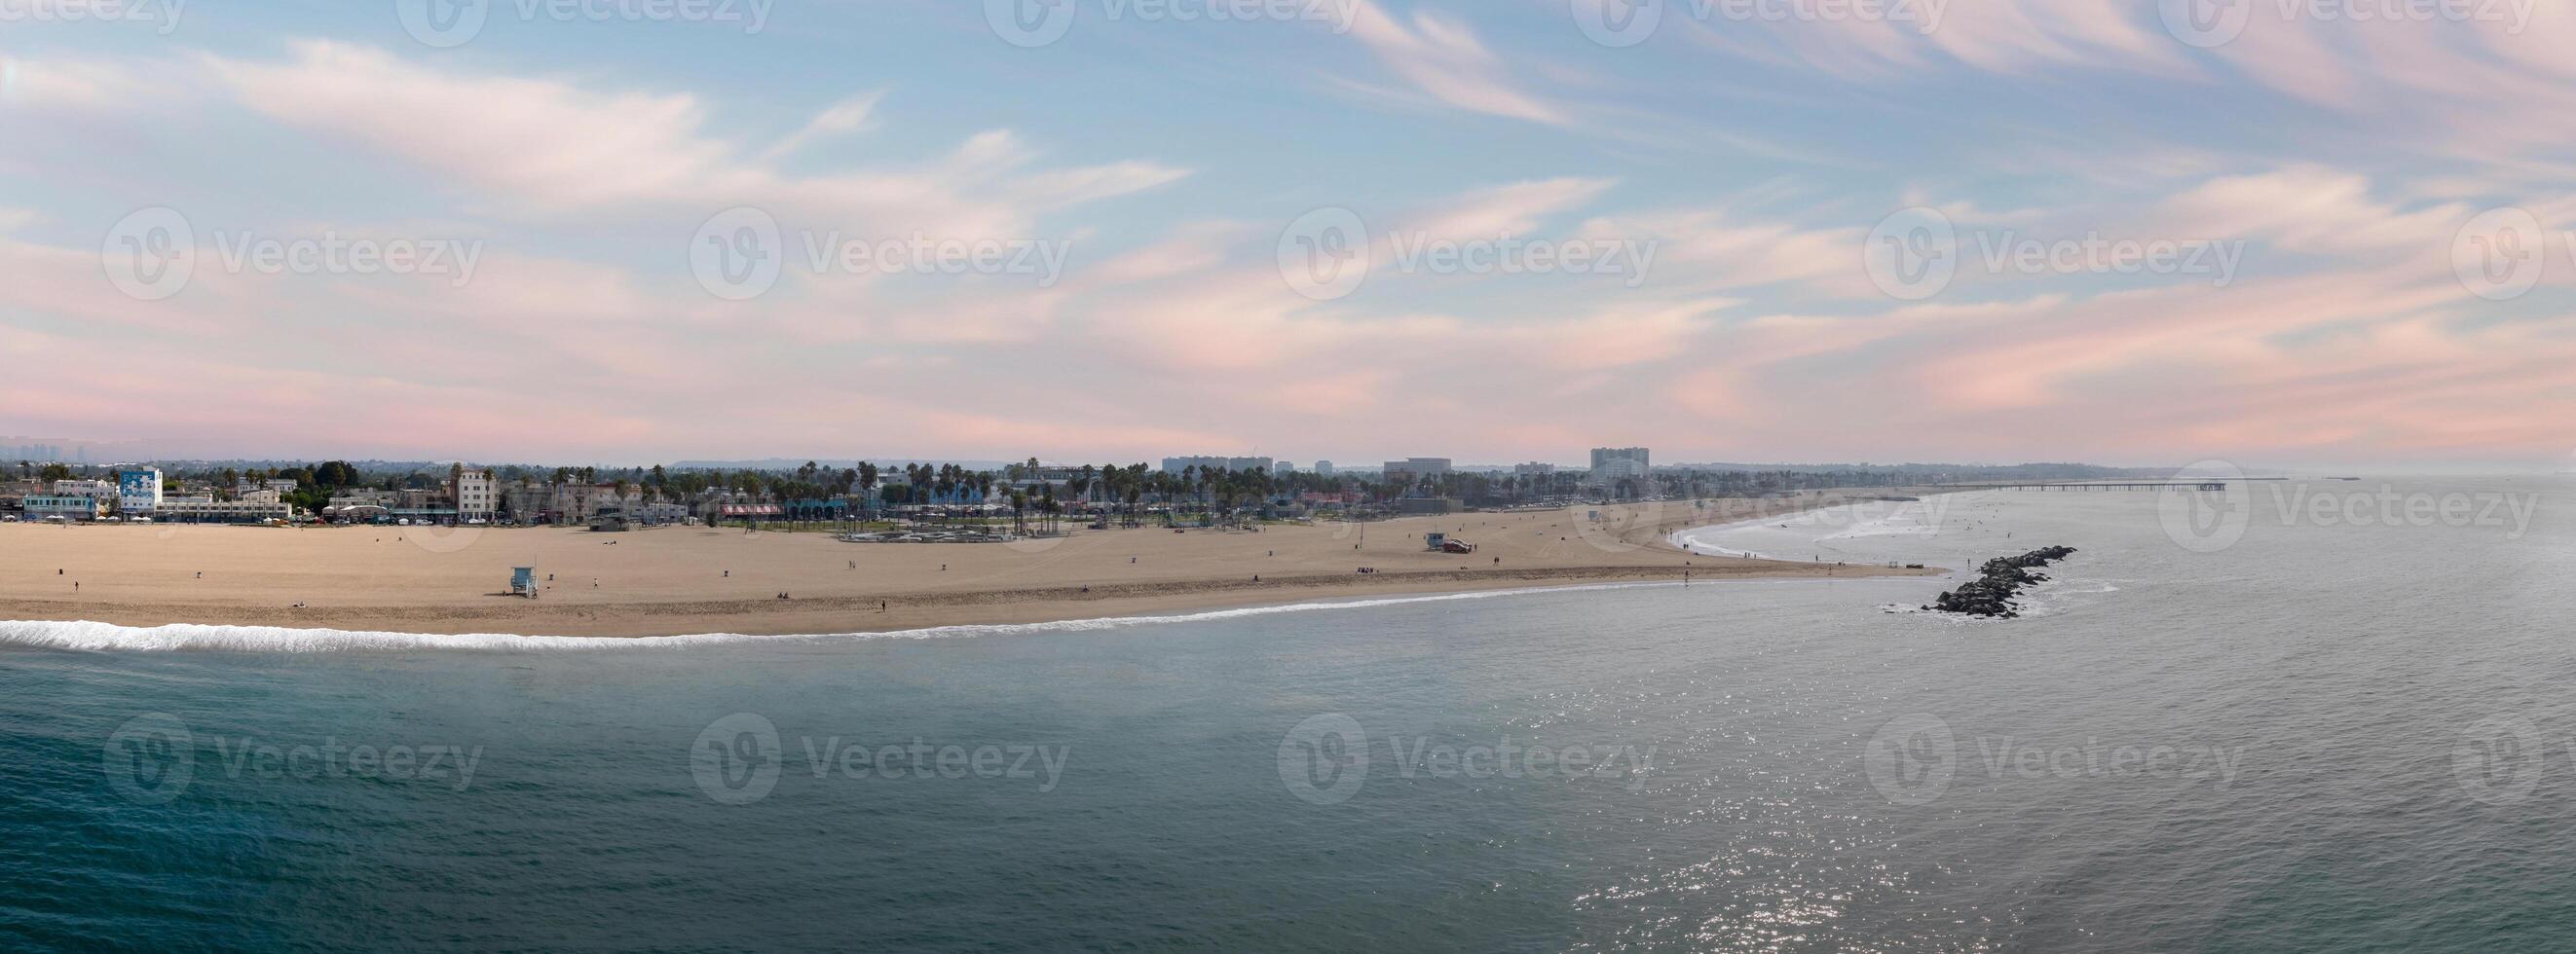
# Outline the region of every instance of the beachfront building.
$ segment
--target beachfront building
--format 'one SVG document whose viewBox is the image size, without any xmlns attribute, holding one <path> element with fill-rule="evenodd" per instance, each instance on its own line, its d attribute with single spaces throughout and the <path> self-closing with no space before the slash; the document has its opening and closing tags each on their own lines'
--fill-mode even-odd
<svg viewBox="0 0 2576 954">
<path fill-rule="evenodd" d="M 282 501 L 279 493 L 272 489 L 247 492 L 239 500 L 219 501 L 209 496 L 164 499 L 158 508 L 155 520 L 166 522 L 200 523 L 264 523 L 274 521 L 291 521 L 294 517 L 294 507 Z"/>
<path fill-rule="evenodd" d="M 500 499 L 492 473 L 487 470 L 464 470 L 452 480 L 453 506 L 459 519 L 468 521 L 479 520 L 488 522 L 496 517 Z"/>
<path fill-rule="evenodd" d="M 119 471 L 117 480 L 118 510 L 124 516 L 150 516 L 163 498 L 164 480 L 160 469 L 148 467 L 136 467 Z"/>
<path fill-rule="evenodd" d="M 39 521 L 59 517 L 69 521 L 82 522 L 95 520 L 107 513 L 109 498 L 83 495 L 46 494 L 26 496 L 20 503 L 26 520 Z"/>
</svg>

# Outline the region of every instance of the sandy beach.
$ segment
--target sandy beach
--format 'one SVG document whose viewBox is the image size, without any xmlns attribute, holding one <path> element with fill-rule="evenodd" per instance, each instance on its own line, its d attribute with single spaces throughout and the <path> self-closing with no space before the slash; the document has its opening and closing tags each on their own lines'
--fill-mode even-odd
<svg viewBox="0 0 2576 954">
<path fill-rule="evenodd" d="M 1676 531 L 1904 492 L 1873 489 L 1784 499 L 1681 501 L 1510 513 L 1475 513 L 1352 524 L 1270 525 L 1259 530 L 1073 529 L 1067 537 L 1002 544 L 853 544 L 828 535 L 680 526 L 611 534 L 569 528 L 259 527 L 170 525 L 0 526 L 0 619 L 95 621 L 137 626 L 190 623 L 405 632 L 637 637 L 702 633 L 774 634 L 885 631 L 947 625 L 1040 622 L 1355 597 L 1620 582 L 1881 575 L 1928 572 L 1693 555 L 1665 542 Z M 545 589 L 533 600 L 506 595 L 511 567 L 534 565 Z M 1423 540 L 1439 531 L 1478 545 L 1472 556 L 1430 552 Z"/>
</svg>

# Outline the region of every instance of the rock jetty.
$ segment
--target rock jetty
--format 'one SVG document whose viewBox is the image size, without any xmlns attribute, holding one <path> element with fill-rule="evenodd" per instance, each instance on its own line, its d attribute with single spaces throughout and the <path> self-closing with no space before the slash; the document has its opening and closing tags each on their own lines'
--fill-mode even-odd
<svg viewBox="0 0 2576 954">
<path fill-rule="evenodd" d="M 1992 558 L 1981 567 L 1979 578 L 1938 596 L 1934 604 L 1924 606 L 1925 610 L 1998 618 L 2016 618 L 2019 614 L 2013 599 L 2022 588 L 2048 579 L 2045 575 L 2034 571 L 2076 552 L 2073 547 L 2055 546 L 2038 549 L 2018 556 Z"/>
</svg>

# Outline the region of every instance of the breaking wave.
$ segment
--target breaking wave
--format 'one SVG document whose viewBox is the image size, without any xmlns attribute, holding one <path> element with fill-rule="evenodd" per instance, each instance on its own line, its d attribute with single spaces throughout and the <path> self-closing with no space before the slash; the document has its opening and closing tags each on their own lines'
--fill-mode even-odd
<svg viewBox="0 0 2576 954">
<path fill-rule="evenodd" d="M 720 633 L 657 637 L 582 637 L 487 634 L 447 635 L 309 628 L 183 624 L 135 627 L 88 621 L 0 621 L 0 645 L 102 652 L 210 651 L 303 653 L 326 652 L 482 651 L 502 653 L 676 649 L 745 643 L 814 644 L 890 639 L 936 639 L 1093 631 L 1320 611 L 1347 610 L 1576 591 L 1674 587 L 1678 583 L 1642 582 L 1490 590 L 1459 593 L 1299 603 L 1161 615 L 1111 617 L 1034 623 L 953 625 L 894 631 L 768 636 Z"/>
</svg>

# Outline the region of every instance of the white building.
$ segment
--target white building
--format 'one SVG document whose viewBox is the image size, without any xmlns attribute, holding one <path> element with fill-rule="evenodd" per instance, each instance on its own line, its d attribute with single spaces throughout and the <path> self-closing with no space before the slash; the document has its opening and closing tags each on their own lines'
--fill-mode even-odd
<svg viewBox="0 0 2576 954">
<path fill-rule="evenodd" d="M 127 516 L 150 515 L 162 501 L 164 494 L 164 478 L 160 469 L 148 467 L 124 468 L 117 473 L 118 510 Z"/>
<path fill-rule="evenodd" d="M 492 520 L 497 512 L 499 499 L 497 487 L 491 472 L 486 470 L 465 470 L 457 478 L 453 489 L 455 506 L 460 520 Z"/>
</svg>

